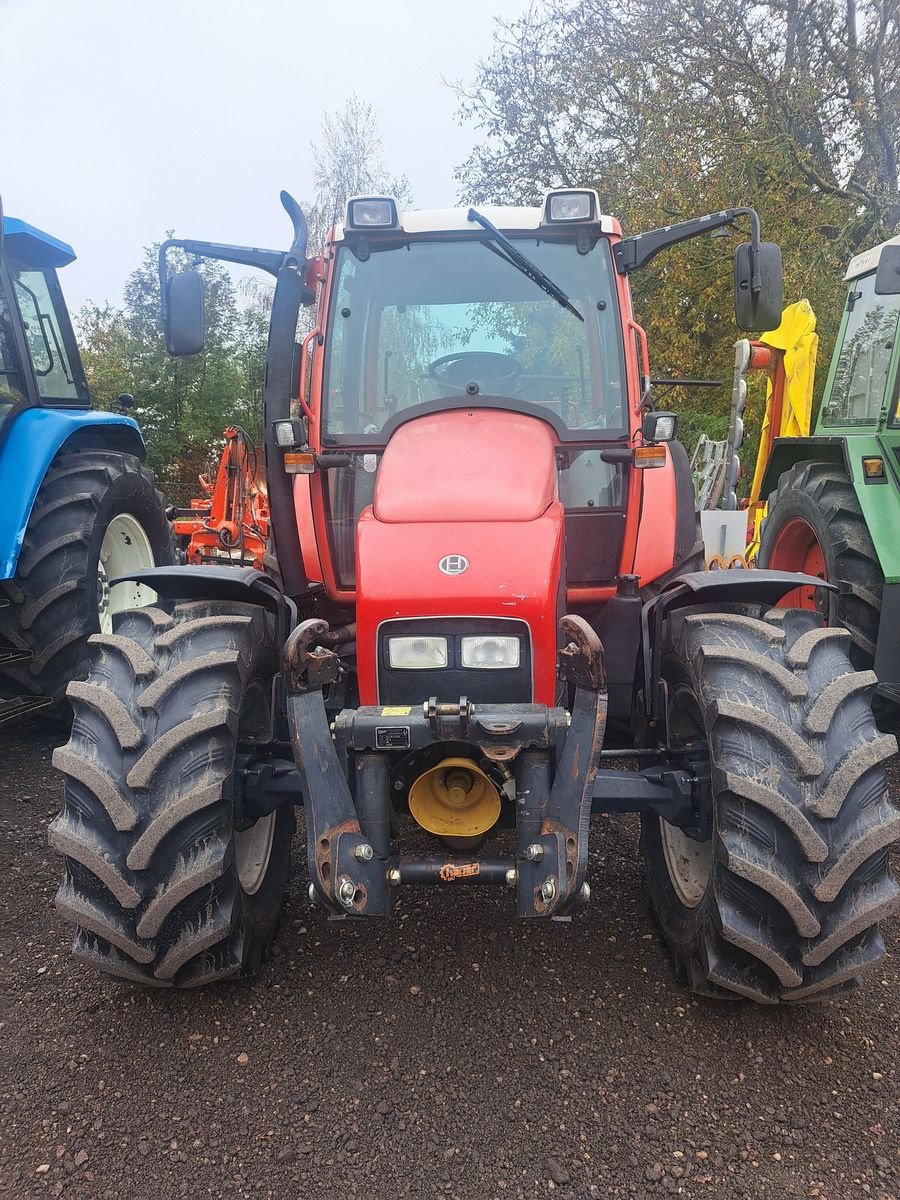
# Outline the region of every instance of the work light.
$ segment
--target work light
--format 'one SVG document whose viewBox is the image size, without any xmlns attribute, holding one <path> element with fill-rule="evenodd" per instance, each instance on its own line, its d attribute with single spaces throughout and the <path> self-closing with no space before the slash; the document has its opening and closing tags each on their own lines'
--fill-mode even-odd
<svg viewBox="0 0 900 1200">
<path fill-rule="evenodd" d="M 642 426 L 642 432 L 644 441 L 649 443 L 670 441 L 675 438 L 677 426 L 677 414 L 663 411 L 656 411 L 645 414 Z"/>
<path fill-rule="evenodd" d="M 305 442 L 305 431 L 301 420 L 285 419 L 274 422 L 274 432 L 276 444 L 281 448 L 288 449 Z"/>
<path fill-rule="evenodd" d="M 347 226 L 358 229 L 362 228 L 393 227 L 398 223 L 396 202 L 392 198 L 386 197 L 374 197 L 370 198 L 355 198 L 348 201 Z"/>
<path fill-rule="evenodd" d="M 546 211 L 548 221 L 555 222 L 586 221 L 591 220 L 594 215 L 594 194 L 590 191 L 567 191 L 548 194 Z"/>
<path fill-rule="evenodd" d="M 447 639 L 443 637 L 405 636 L 388 638 L 388 651 L 390 667 L 394 669 L 436 669 L 446 667 L 448 663 L 448 650 Z"/>
<path fill-rule="evenodd" d="M 461 661 L 463 667 L 481 669 L 515 668 L 519 666 L 520 656 L 520 645 L 518 637 L 489 635 L 491 636 L 469 636 L 461 638 Z"/>
</svg>

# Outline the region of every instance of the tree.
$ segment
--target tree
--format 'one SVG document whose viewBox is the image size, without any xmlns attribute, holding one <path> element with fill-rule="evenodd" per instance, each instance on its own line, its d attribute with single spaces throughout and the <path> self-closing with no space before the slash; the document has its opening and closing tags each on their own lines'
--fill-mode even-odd
<svg viewBox="0 0 900 1200">
<path fill-rule="evenodd" d="M 120 393 L 133 393 L 136 403 L 131 413 L 139 419 L 148 449 L 148 460 L 167 493 L 181 504 L 197 493 L 197 473 L 213 463 L 222 445 L 222 430 L 229 424 L 241 424 L 258 444 L 262 438 L 262 400 L 272 288 L 268 282 L 248 277 L 237 286 L 244 303 L 239 304 L 231 274 L 222 263 L 202 259 L 199 268 L 205 279 L 206 347 L 201 355 L 174 359 L 166 354 L 160 322 L 160 300 L 157 267 L 158 243 L 145 248 L 143 261 L 126 282 L 123 307 L 88 305 L 81 312 L 78 325 L 85 370 L 97 405 L 112 409 Z M 342 216 L 348 197 L 359 192 L 390 193 L 407 200 L 410 192 L 405 178 L 391 179 L 383 164 L 376 117 L 372 107 L 353 96 L 341 110 L 325 116 L 321 141 L 313 147 L 315 199 L 304 207 L 310 227 L 310 254 L 321 253 L 328 230 Z M 185 254 L 170 252 L 170 269 L 177 270 L 189 265 Z M 301 334 L 311 328 L 315 312 L 303 309 Z"/>
<path fill-rule="evenodd" d="M 221 443 L 222 427 L 233 422 L 247 425 L 256 436 L 260 435 L 261 381 L 264 368 L 264 334 L 261 352 L 258 316 L 238 311 L 232 279 L 223 265 L 207 260 L 199 266 L 205 281 L 207 339 L 204 353 L 190 358 L 171 358 L 166 352 L 159 318 L 158 243 L 145 248 L 143 261 L 126 282 L 123 308 L 88 306 L 80 314 L 79 331 L 85 368 L 95 401 L 100 407 L 111 408 L 120 392 L 131 392 L 136 398 L 132 414 L 139 420 L 148 448 L 148 461 L 168 493 L 182 503 L 197 491 L 197 465 L 203 466 Z"/>
<path fill-rule="evenodd" d="M 596 186 L 605 210 L 617 215 L 628 233 L 734 205 L 753 205 L 762 215 L 766 236 L 783 243 L 787 299 L 807 295 L 817 312 L 825 351 L 839 323 L 840 279 L 849 256 L 897 228 L 897 139 L 900 128 L 896 0 L 769 0 L 751 5 L 730 0 L 549 0 L 517 21 L 498 26 L 492 55 L 478 66 L 472 86 L 459 87 L 462 116 L 475 122 L 485 136 L 457 173 L 467 200 L 534 204 L 545 186 Z M 632 278 L 637 312 L 650 334 L 655 372 L 729 378 L 735 329 L 729 299 L 730 258 L 719 239 L 703 239 L 669 251 Z M 724 388 L 710 422 L 708 392 L 687 394 L 680 408 L 701 413 L 707 428 L 723 427 L 729 392 Z"/>
<path fill-rule="evenodd" d="M 357 194 L 393 195 L 403 202 L 411 200 L 409 182 L 406 176 L 391 176 L 384 164 L 377 115 L 371 104 L 363 101 L 354 94 L 347 101 L 343 108 L 326 114 L 322 122 L 320 140 L 312 145 L 314 192 L 314 200 L 303 206 L 309 223 L 311 253 L 321 253 L 327 233 L 335 223 L 342 220 L 348 199 Z"/>
</svg>

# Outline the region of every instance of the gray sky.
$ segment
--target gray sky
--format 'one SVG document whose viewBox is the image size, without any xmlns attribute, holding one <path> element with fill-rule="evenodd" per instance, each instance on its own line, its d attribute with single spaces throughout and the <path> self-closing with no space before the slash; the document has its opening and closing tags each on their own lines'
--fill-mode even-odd
<svg viewBox="0 0 900 1200">
<path fill-rule="evenodd" d="M 453 168 L 465 159 L 478 133 L 456 124 L 456 97 L 441 79 L 471 81 L 475 62 L 489 52 L 495 16 L 511 19 L 525 11 L 528 0 L 329 0 L 319 4 L 306 0 L 0 0 L 0 41 L 5 109 L 0 180 L 5 210 L 72 243 L 79 259 L 61 274 L 70 307 L 77 309 L 86 299 L 120 301 L 124 278 L 139 264 L 142 246 L 175 228 L 177 235 L 281 248 L 289 243 L 289 225 L 277 199 L 282 186 L 301 199 L 312 194 L 311 140 L 317 139 L 323 113 L 340 108 L 353 91 L 378 111 L 386 168 L 409 177 L 417 207 L 443 206 L 456 200 Z"/>
</svg>

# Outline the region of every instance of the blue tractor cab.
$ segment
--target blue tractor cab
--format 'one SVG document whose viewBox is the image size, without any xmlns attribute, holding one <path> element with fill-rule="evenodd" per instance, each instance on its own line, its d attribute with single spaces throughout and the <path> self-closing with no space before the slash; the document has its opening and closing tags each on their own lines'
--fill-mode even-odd
<svg viewBox="0 0 900 1200">
<path fill-rule="evenodd" d="M 138 565 L 157 565 L 171 561 L 171 540 L 162 500 L 142 462 L 146 451 L 137 422 L 122 414 L 93 410 L 71 320 L 59 284 L 58 271 L 76 259 L 72 246 L 22 220 L 3 216 L 0 204 L 0 720 L 41 708 L 60 709 L 67 683 L 86 669 L 86 640 L 92 633 L 111 632 L 111 613 L 133 601 L 136 585 L 110 586 L 110 579 Z"/>
</svg>

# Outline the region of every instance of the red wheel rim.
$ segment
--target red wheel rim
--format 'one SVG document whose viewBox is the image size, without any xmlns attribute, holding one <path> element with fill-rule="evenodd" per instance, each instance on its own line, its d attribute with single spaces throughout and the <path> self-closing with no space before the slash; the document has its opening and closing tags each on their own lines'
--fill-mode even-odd
<svg viewBox="0 0 900 1200">
<path fill-rule="evenodd" d="M 769 558 L 769 569 L 804 573 L 823 579 L 827 579 L 824 553 L 815 532 L 809 523 L 801 517 L 795 517 L 788 521 L 777 533 Z M 822 611 L 816 602 L 818 589 L 811 587 L 799 587 L 792 590 L 778 602 L 778 607 L 798 608 L 813 611 Z"/>
</svg>

